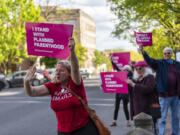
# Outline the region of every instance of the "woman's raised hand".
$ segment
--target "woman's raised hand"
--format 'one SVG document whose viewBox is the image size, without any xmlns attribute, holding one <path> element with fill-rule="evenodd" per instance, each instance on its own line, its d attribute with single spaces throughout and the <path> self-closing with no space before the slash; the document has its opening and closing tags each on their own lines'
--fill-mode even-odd
<svg viewBox="0 0 180 135">
<path fill-rule="evenodd" d="M 74 38 L 71 37 L 70 39 L 69 37 L 69 41 L 68 46 L 70 47 L 71 51 L 74 50 L 75 46 L 75 43 Z"/>
<path fill-rule="evenodd" d="M 29 69 L 25 77 L 24 76 L 24 81 L 30 81 L 35 77 L 36 67 L 35 65 Z"/>
<path fill-rule="evenodd" d="M 143 55 L 144 52 L 144 48 L 143 45 L 139 45 L 139 49 Z"/>
<path fill-rule="evenodd" d="M 131 87 L 135 87 L 135 84 L 132 80 L 128 79 L 127 79 L 126 83 L 130 85 Z"/>
</svg>

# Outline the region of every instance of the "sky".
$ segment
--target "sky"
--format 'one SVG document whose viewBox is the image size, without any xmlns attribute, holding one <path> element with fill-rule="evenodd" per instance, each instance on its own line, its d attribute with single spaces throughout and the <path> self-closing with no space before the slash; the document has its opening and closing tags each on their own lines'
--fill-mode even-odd
<svg viewBox="0 0 180 135">
<path fill-rule="evenodd" d="M 60 0 L 59 5 L 65 7 L 63 8 L 68 8 L 81 9 L 92 17 L 94 18 L 96 26 L 96 49 L 100 50 L 100 51 L 108 49 L 112 49 L 116 48 L 119 49 L 132 50 L 136 51 L 137 50 L 130 42 L 126 40 L 120 39 L 115 38 L 111 33 L 113 31 L 115 24 L 113 23 L 116 19 L 116 17 L 110 10 L 110 8 L 107 3 L 106 0 Z M 51 0 L 51 3 L 53 3 L 53 0 Z M 56 3 L 57 5 L 57 0 Z"/>
</svg>

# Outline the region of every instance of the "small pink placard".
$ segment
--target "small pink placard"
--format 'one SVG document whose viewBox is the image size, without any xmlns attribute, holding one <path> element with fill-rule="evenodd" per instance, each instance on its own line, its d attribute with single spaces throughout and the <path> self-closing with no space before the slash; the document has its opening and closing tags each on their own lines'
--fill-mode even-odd
<svg viewBox="0 0 180 135">
<path fill-rule="evenodd" d="M 152 46 L 152 33 L 140 33 L 134 32 L 134 33 L 136 40 L 137 44 L 139 45 L 148 46 Z"/>
<path fill-rule="evenodd" d="M 100 73 L 102 84 L 102 86 L 104 93 L 128 93 L 128 87 L 126 82 L 127 78 L 127 72 L 125 71 L 122 71 L 118 72 L 102 72 Z"/>
<path fill-rule="evenodd" d="M 117 67 L 121 70 L 124 65 L 129 65 L 130 59 L 130 52 L 122 52 L 120 53 L 112 53 L 110 54 L 113 62 L 117 65 Z M 114 71 L 115 69 L 115 67 L 113 66 Z"/>
</svg>

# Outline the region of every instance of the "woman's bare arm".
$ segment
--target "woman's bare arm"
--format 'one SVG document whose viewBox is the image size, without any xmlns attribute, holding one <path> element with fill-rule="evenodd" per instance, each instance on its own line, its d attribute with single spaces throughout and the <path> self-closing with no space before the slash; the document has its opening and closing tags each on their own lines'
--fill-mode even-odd
<svg viewBox="0 0 180 135">
<path fill-rule="evenodd" d="M 81 83 L 81 79 L 79 71 L 79 65 L 77 57 L 75 51 L 75 42 L 73 38 L 70 38 L 69 40 L 69 44 L 71 55 L 71 74 L 72 80 L 73 80 L 75 84 L 80 85 Z"/>
<path fill-rule="evenodd" d="M 36 69 L 37 68 L 33 67 L 29 69 L 24 79 L 24 89 L 27 95 L 34 97 L 43 96 L 49 95 L 50 94 L 48 90 L 45 85 L 37 86 L 32 86 L 30 83 L 30 82 L 33 78 L 36 71 Z"/>
</svg>

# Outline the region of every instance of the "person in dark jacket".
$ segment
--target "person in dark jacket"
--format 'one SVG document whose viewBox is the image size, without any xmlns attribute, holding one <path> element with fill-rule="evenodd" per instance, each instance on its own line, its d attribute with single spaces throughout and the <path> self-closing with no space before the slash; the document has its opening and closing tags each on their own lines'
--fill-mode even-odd
<svg viewBox="0 0 180 135">
<path fill-rule="evenodd" d="M 118 124 L 116 123 L 118 115 L 119 107 L 121 100 L 123 101 L 123 108 L 126 119 L 126 124 L 128 127 L 131 126 L 130 120 L 128 119 L 130 119 L 129 114 L 128 106 L 129 100 L 129 94 L 126 94 L 116 93 L 115 98 L 115 107 L 113 120 L 111 124 L 109 125 L 111 126 L 115 126 Z M 130 80 L 132 77 L 131 67 L 129 65 L 125 65 L 122 70 L 123 71 L 127 71 L 128 73 L 128 75 L 127 75 Z M 115 68 L 117 71 L 121 71 L 113 61 L 111 59 L 112 64 Z"/>
<path fill-rule="evenodd" d="M 128 91 L 131 91 L 130 98 L 131 116 L 132 118 L 136 115 L 142 112 L 151 115 L 150 110 L 151 105 L 156 101 L 158 100 L 158 96 L 156 88 L 156 82 L 153 74 L 151 69 L 148 67 L 147 63 L 143 61 L 140 61 L 135 64 L 135 70 L 133 74 L 133 80 L 128 79 L 127 82 L 127 84 L 132 88 Z M 156 120 L 154 119 L 153 118 L 154 125 L 156 124 Z"/>
<path fill-rule="evenodd" d="M 139 48 L 142 53 L 145 60 L 148 64 L 150 66 L 155 70 L 156 70 L 156 74 L 157 88 L 159 95 L 159 100 L 161 108 L 161 117 L 158 122 L 159 130 L 159 135 L 165 135 L 166 120 L 169 107 L 171 110 L 171 124 L 172 130 L 171 135 L 179 135 L 179 102 L 178 98 L 180 97 L 180 63 L 172 59 L 173 52 L 172 48 L 168 47 L 164 48 L 163 53 L 165 58 L 157 60 L 149 57 L 147 53 L 144 51 L 143 46 L 139 46 L 141 47 Z"/>
</svg>

